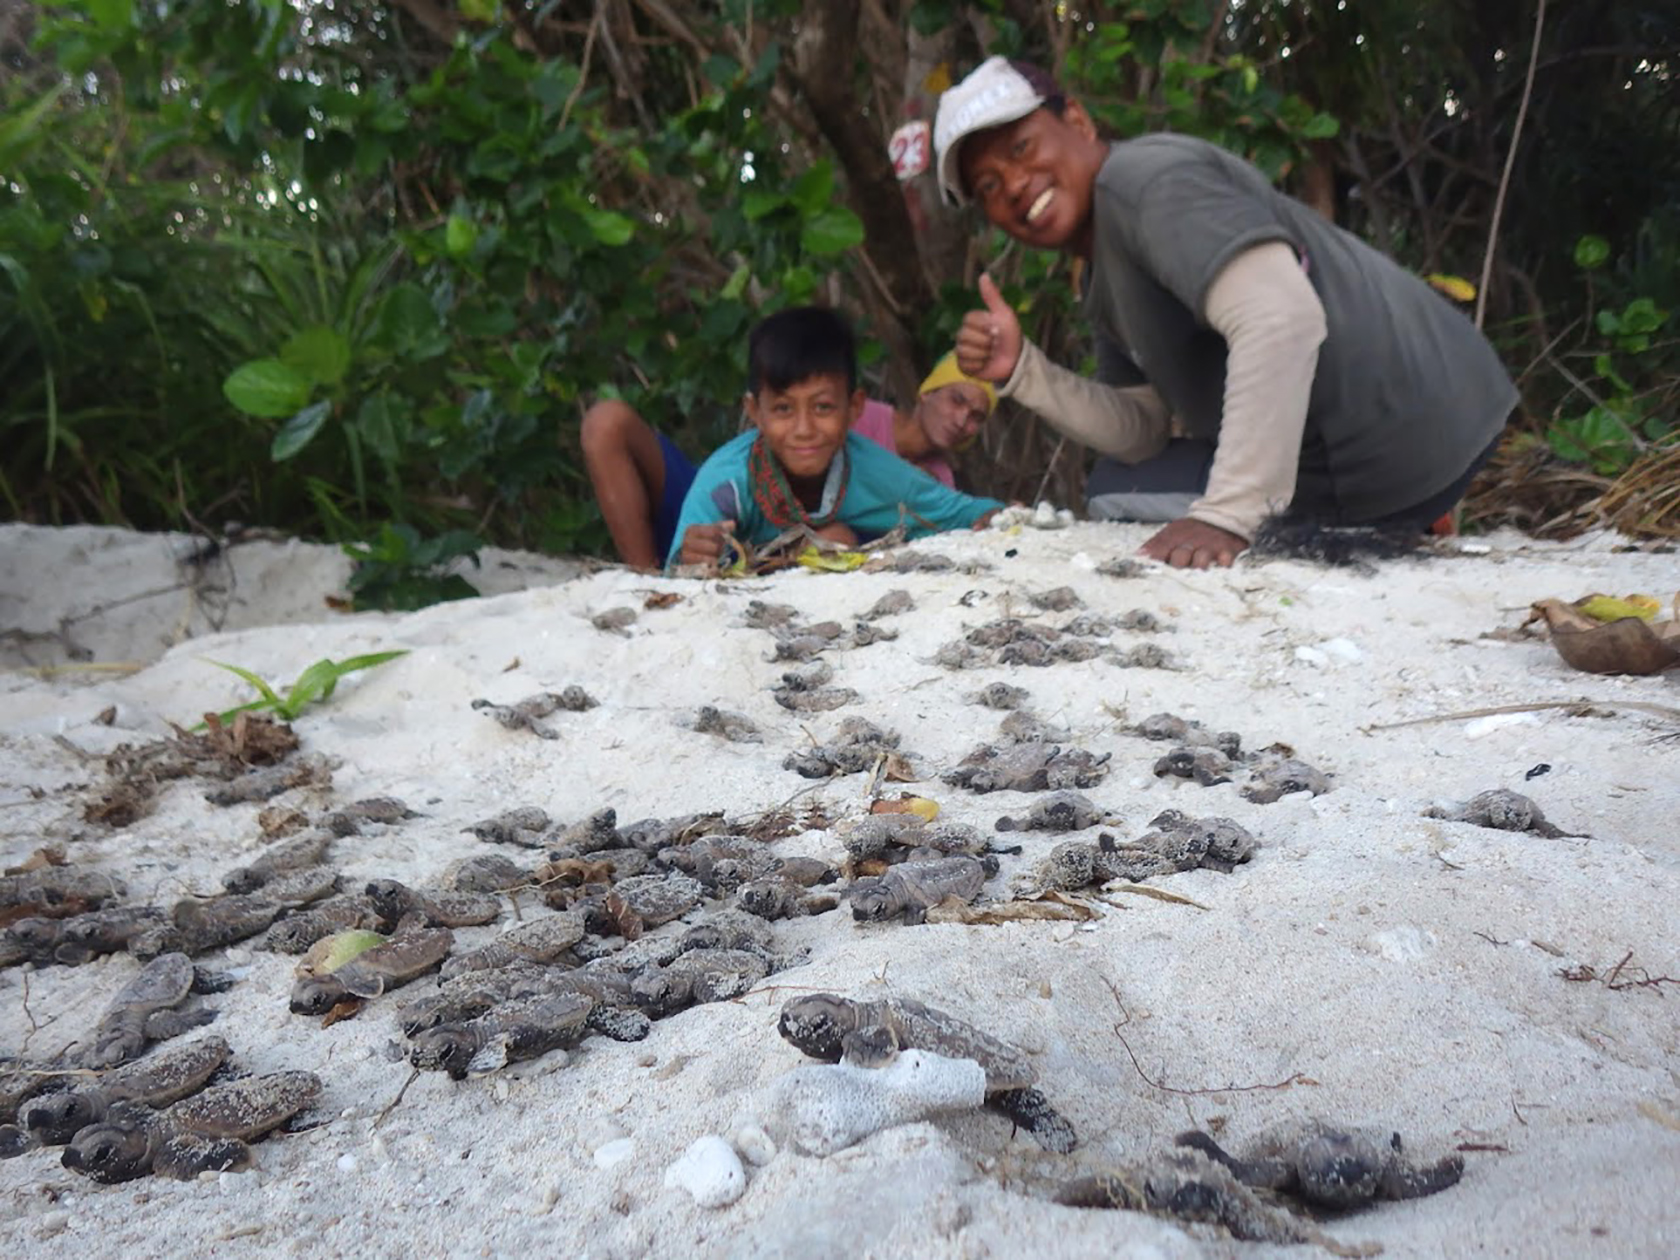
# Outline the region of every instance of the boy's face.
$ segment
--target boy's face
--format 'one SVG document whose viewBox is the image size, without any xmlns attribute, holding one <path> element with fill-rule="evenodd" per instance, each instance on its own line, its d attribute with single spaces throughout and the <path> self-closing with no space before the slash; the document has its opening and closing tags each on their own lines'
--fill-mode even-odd
<svg viewBox="0 0 1680 1260">
<path fill-rule="evenodd" d="M 761 432 L 775 457 L 790 477 L 811 478 L 822 476 L 846 440 L 848 428 L 861 410 L 866 398 L 861 388 L 848 396 L 844 375 L 822 374 L 792 384 L 785 392 L 766 385 L 756 394 L 747 394 L 744 404 L 749 418 Z"/>
</svg>

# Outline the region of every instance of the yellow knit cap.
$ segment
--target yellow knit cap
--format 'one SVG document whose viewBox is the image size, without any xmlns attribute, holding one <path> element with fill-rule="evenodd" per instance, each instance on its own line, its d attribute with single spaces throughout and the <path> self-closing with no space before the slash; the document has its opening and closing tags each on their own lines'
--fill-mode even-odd
<svg viewBox="0 0 1680 1260">
<path fill-rule="evenodd" d="M 997 403 L 997 393 L 994 384 L 967 375 L 958 368 L 954 350 L 939 360 L 919 387 L 918 396 L 923 396 L 940 387 L 954 383 L 967 383 L 980 387 L 986 396 L 988 414 L 994 411 Z"/>
</svg>

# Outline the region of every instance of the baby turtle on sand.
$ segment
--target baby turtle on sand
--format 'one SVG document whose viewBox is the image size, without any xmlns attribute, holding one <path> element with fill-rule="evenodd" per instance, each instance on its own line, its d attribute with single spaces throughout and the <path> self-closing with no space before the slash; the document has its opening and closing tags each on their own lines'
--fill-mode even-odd
<svg viewBox="0 0 1680 1260">
<path fill-rule="evenodd" d="M 1233 759 L 1241 754 L 1241 737 L 1235 731 L 1213 732 L 1199 721 L 1164 712 L 1146 717 L 1134 727 L 1127 728 L 1129 732 L 1142 738 L 1157 741 L 1175 741 L 1183 745 L 1194 747 L 1213 747 Z"/>
<path fill-rule="evenodd" d="M 532 883 L 534 874 L 502 854 L 479 854 L 461 860 L 450 867 L 444 878 L 445 885 L 454 892 L 497 893 Z"/>
<path fill-rule="evenodd" d="M 1285 795 L 1305 791 L 1317 796 L 1330 791 L 1330 781 L 1323 773 L 1307 763 L 1296 758 L 1263 753 L 1261 762 L 1252 772 L 1250 782 L 1241 789 L 1241 796 L 1258 804 L 1274 803 Z"/>
<path fill-rule="evenodd" d="M 302 953 L 322 939 L 338 931 L 378 927 L 383 920 L 372 901 L 364 895 L 350 895 L 333 898 L 275 921 L 263 936 L 259 947 L 266 950 L 290 954 Z"/>
<path fill-rule="evenodd" d="M 139 934 L 160 929 L 166 924 L 167 914 L 158 906 L 112 906 L 61 919 L 38 917 L 19 919 L 0 935 L 0 954 L 15 954 L 11 961 L 32 961 L 37 967 L 49 964 L 80 965 L 100 956 L 121 951 Z"/>
<path fill-rule="evenodd" d="M 704 704 L 697 711 L 691 727 L 695 732 L 711 734 L 733 743 L 762 743 L 763 735 L 757 723 L 744 715 Z"/>
<path fill-rule="evenodd" d="M 825 913 L 838 907 L 840 899 L 833 891 L 820 891 L 778 874 L 771 875 L 742 884 L 736 894 L 736 905 L 743 911 L 764 920 L 778 920 Z"/>
<path fill-rule="evenodd" d="M 206 1171 L 240 1171 L 251 1166 L 249 1142 L 280 1126 L 315 1100 L 322 1088 L 320 1079 L 310 1072 L 286 1071 L 207 1088 L 159 1112 L 142 1104 L 126 1102 L 113 1105 L 105 1119 L 78 1132 L 63 1154 L 63 1166 L 107 1184 L 129 1181 L 150 1172 L 187 1181 Z"/>
<path fill-rule="evenodd" d="M 47 865 L 33 870 L 0 877 L 0 909 L 32 907 L 32 913 L 54 917 L 68 912 L 56 907 L 91 909 L 126 894 L 126 886 L 120 879 L 102 872 L 85 871 L 72 866 Z"/>
<path fill-rule="evenodd" d="M 1038 868 L 1034 876 L 1039 887 L 1070 891 L 1115 879 L 1137 883 L 1155 876 L 1206 867 L 1229 874 L 1236 865 L 1250 860 L 1257 844 L 1253 836 L 1229 818 L 1193 818 L 1171 809 L 1151 820 L 1150 831 L 1133 843 L 1121 844 L 1109 833 L 1102 833 L 1096 843 L 1073 841 L 1056 846 Z"/>
<path fill-rule="evenodd" d="M 454 892 L 442 890 L 415 890 L 395 880 L 373 880 L 365 886 L 364 893 L 387 923 L 394 925 L 410 915 L 418 915 L 431 927 L 449 927 L 478 926 L 492 922 L 501 915 L 502 899 L 490 894 Z"/>
<path fill-rule="evenodd" d="M 510 1000 L 467 1022 L 437 1026 L 417 1034 L 408 1057 L 416 1070 L 444 1070 L 454 1080 L 495 1071 L 511 1062 L 537 1058 L 557 1048 L 575 1046 L 588 1031 L 586 1022 L 594 1003 L 590 998 L 576 994 L 541 994 Z"/>
<path fill-rule="evenodd" d="M 470 970 L 490 970 L 517 961 L 549 963 L 558 959 L 585 935 L 582 915 L 563 912 L 533 919 L 506 930 L 491 944 L 450 958 L 441 969 L 445 978 Z"/>
<path fill-rule="evenodd" d="M 1075 831 L 1098 825 L 1110 820 L 1111 815 L 1078 792 L 1056 791 L 1036 800 L 1026 815 L 1021 818 L 1001 817 L 995 823 L 996 830 L 1005 832 L 1030 830 L 1060 832 Z"/>
<path fill-rule="evenodd" d="M 35 1098 L 19 1110 L 20 1125 L 41 1145 L 59 1145 L 69 1142 L 81 1129 L 104 1119 L 114 1104 L 132 1102 L 156 1108 L 166 1106 L 200 1089 L 231 1055 L 229 1044 L 218 1036 L 209 1036 L 169 1047 L 107 1073 L 88 1084 Z"/>
<path fill-rule="evenodd" d="M 968 697 L 971 703 L 994 709 L 1007 710 L 1020 709 L 1032 699 L 1026 689 L 1001 682 L 994 682 Z"/>
<path fill-rule="evenodd" d="M 173 952 L 196 954 L 243 940 L 265 930 L 287 907 L 259 893 L 255 894 L 231 894 L 203 899 L 186 899 L 175 904 L 167 922 L 139 929 L 128 941 L 128 951 L 137 958 L 148 960 Z"/>
<path fill-rule="evenodd" d="M 792 606 L 783 604 L 771 604 L 756 600 L 752 600 L 745 606 L 742 623 L 747 628 L 770 630 L 787 627 L 799 616 L 799 611 Z"/>
<path fill-rule="evenodd" d="M 1097 786 L 1107 776 L 1111 754 L 1094 755 L 1082 749 L 1039 743 L 1002 746 L 980 745 L 956 767 L 941 776 L 944 782 L 980 793 L 1003 790 L 1040 791 L 1063 789 L 1083 789 Z"/>
<path fill-rule="evenodd" d="M 639 932 L 679 918 L 700 903 L 706 892 L 698 880 L 676 872 L 631 877 L 617 881 L 612 887 L 611 897 L 623 911 L 609 911 L 602 907 L 589 907 L 588 929 L 604 934 L 625 933 L 620 914 L 629 915 Z"/>
<path fill-rule="evenodd" d="M 469 825 L 464 830 L 489 843 L 517 844 L 526 847 L 543 847 L 541 836 L 551 825 L 550 816 L 541 807 L 523 806 L 505 811 L 495 816 Z"/>
<path fill-rule="evenodd" d="M 987 879 L 997 871 L 996 858 L 983 860 L 966 854 L 923 861 L 912 861 L 893 866 L 880 877 L 856 880 L 848 891 L 856 921 L 881 922 L 900 917 L 909 924 L 923 923 L 928 909 L 952 896 L 968 904 L 978 895 Z"/>
<path fill-rule="evenodd" d="M 558 730 L 542 720 L 559 711 L 580 712 L 597 707 L 597 702 L 579 686 L 568 686 L 561 693 L 541 692 L 509 705 L 497 704 L 485 699 L 476 699 L 471 702 L 472 709 L 484 712 L 508 730 L 528 730 L 540 738 L 554 740 L 560 737 Z"/>
<path fill-rule="evenodd" d="M 422 815 L 411 809 L 400 799 L 386 796 L 361 799 L 324 815 L 320 824 L 335 836 L 346 837 L 361 834 L 363 823 L 372 823 L 390 826 Z"/>
<path fill-rule="evenodd" d="M 338 969 L 327 974 L 300 978 L 292 988 L 289 1008 L 296 1014 L 321 1015 L 350 998 L 369 999 L 405 984 L 438 967 L 452 948 L 453 934 L 446 928 L 425 928 L 404 933 L 383 944 L 361 953 Z"/>
<path fill-rule="evenodd" d="M 912 611 L 915 607 L 914 599 L 908 590 L 894 589 L 880 597 L 870 609 L 860 615 L 861 620 L 868 621 Z"/>
<path fill-rule="evenodd" d="M 1546 838 L 1581 838 L 1581 833 L 1566 833 L 1549 822 L 1538 804 L 1528 797 L 1507 789 L 1495 789 L 1477 794 L 1460 807 L 1450 810 L 1431 808 L 1424 813 L 1425 817 L 1464 822 L 1481 827 L 1518 832 L 1528 832 Z"/>
<path fill-rule="evenodd" d="M 862 718 L 852 717 L 842 721 L 834 738 L 827 744 L 792 752 L 783 761 L 783 768 L 792 770 L 806 778 L 817 779 L 869 771 L 884 759 L 894 758 L 900 742 L 900 736 Z"/>
<path fill-rule="evenodd" d="M 114 1068 L 140 1055 L 148 1042 L 171 1038 L 215 1020 L 216 1012 L 204 1009 L 185 1011 L 175 1009 L 193 991 L 198 974 L 190 960 L 182 953 L 166 953 L 150 961 L 116 993 L 93 1032 L 91 1047 L 85 1057 L 86 1065 L 93 1068 Z"/>
<path fill-rule="evenodd" d="M 246 866 L 234 869 L 223 876 L 222 883 L 229 893 L 252 893 L 281 874 L 320 865 L 335 837 L 329 831 L 317 831 L 288 840 L 266 850 Z"/>
<path fill-rule="evenodd" d="M 987 1107 L 1007 1117 L 1031 1134 L 1042 1148 L 1064 1154 L 1073 1150 L 1078 1140 L 1071 1125 L 1035 1087 L 1037 1072 L 1022 1051 L 985 1033 L 957 1017 L 912 1000 L 894 997 L 859 1002 L 824 992 L 797 997 L 784 1004 L 777 1024 L 781 1035 L 803 1053 L 828 1063 L 838 1062 L 843 1057 L 862 1066 L 879 1066 L 903 1049 L 919 1049 L 951 1058 L 975 1060 L 986 1073 Z"/>
<path fill-rule="evenodd" d="M 859 699 L 859 694 L 851 688 L 822 687 L 810 690 L 796 690 L 781 688 L 773 691 L 773 697 L 780 706 L 793 712 L 828 712 L 855 702 Z"/>
<path fill-rule="evenodd" d="M 205 798 L 211 805 L 226 806 L 269 799 L 293 788 L 330 785 L 332 776 L 332 765 L 325 757 L 311 754 L 291 758 L 283 763 L 249 770 L 220 786 L 206 791 Z"/>
<path fill-rule="evenodd" d="M 1430 1165 L 1415 1165 L 1405 1158 L 1399 1133 L 1340 1128 L 1312 1122 L 1263 1139 L 1241 1159 L 1226 1153 L 1207 1132 L 1196 1130 L 1180 1134 L 1175 1140 L 1178 1146 L 1196 1149 L 1231 1171 L 1243 1184 L 1289 1194 L 1313 1206 L 1341 1210 L 1358 1208 L 1377 1200 L 1402 1200 L 1428 1196 L 1458 1184 L 1463 1172 L 1463 1158 L 1455 1154 Z"/>
<path fill-rule="evenodd" d="M 1152 769 L 1156 777 L 1172 777 L 1195 780 L 1200 785 L 1208 787 L 1229 782 L 1232 765 L 1227 756 L 1217 748 L 1205 746 L 1178 748 L 1156 760 Z"/>
<path fill-rule="evenodd" d="M 725 1000 L 742 995 L 770 972 L 771 968 L 762 952 L 754 950 L 701 948 L 686 951 L 662 966 L 648 968 L 634 977 L 631 983 L 631 992 L 637 1004 L 652 1018 L 661 1019 L 693 1005 Z"/>
<path fill-rule="evenodd" d="M 1213 1224 L 1223 1227 L 1235 1238 L 1248 1241 L 1290 1244 L 1309 1243 L 1319 1245 L 1337 1256 L 1362 1257 L 1379 1253 L 1380 1245 L 1342 1245 L 1308 1221 L 1265 1203 L 1226 1169 L 1198 1151 L 1181 1149 L 1158 1154 L 1144 1164 L 1079 1176 L 1060 1185 L 1054 1196 L 1055 1202 L 1072 1207 L 1140 1211 L 1181 1221 Z"/>
</svg>

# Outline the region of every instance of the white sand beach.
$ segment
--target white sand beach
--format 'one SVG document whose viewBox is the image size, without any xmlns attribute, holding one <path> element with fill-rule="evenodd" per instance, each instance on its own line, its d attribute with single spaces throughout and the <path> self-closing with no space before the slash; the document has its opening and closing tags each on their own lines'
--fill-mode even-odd
<svg viewBox="0 0 1680 1260">
<path fill-rule="evenodd" d="M 410 1077 L 395 1009 L 437 982 L 429 976 L 329 1027 L 287 1010 L 296 959 L 243 942 L 196 959 L 237 978 L 229 991 L 204 997 L 241 1073 L 308 1069 L 325 1087 L 299 1126 L 257 1143 L 251 1171 L 100 1186 L 62 1167 L 55 1148 L 0 1162 L 0 1238 L 13 1256 L 273 1255 L 416 1256 L 1316 1256 L 1319 1248 L 1236 1241 L 1218 1227 L 1051 1203 L 1057 1181 L 1167 1151 L 1181 1130 L 1207 1128 L 1232 1150 L 1277 1124 L 1311 1118 L 1396 1132 L 1420 1161 L 1462 1153 L 1463 1181 L 1439 1194 L 1321 1221 L 1329 1237 L 1397 1257 L 1672 1257 L 1680 1251 L 1680 677 L 1593 677 L 1568 669 L 1543 636 L 1513 635 L 1534 599 L 1680 588 L 1680 558 L 1603 533 L 1552 544 L 1505 532 L 1359 572 L 1284 561 L 1110 578 L 1097 565 L 1136 552 L 1143 526 L 943 535 L 904 550 L 949 556 L 955 568 L 696 582 L 502 556 L 479 575 L 493 595 L 399 616 L 332 612 L 346 564 L 333 550 L 281 543 L 242 546 L 218 560 L 227 611 L 210 619 L 176 564 L 190 539 L 0 526 L 0 630 L 12 630 L 0 682 L 0 866 L 61 844 L 71 864 L 124 879 L 130 903 L 207 895 L 269 844 L 256 819 L 267 803 L 318 814 L 364 797 L 397 796 L 420 816 L 335 840 L 329 857 L 349 887 L 387 876 L 425 888 L 462 857 L 495 851 L 532 866 L 542 853 L 485 844 L 462 829 L 514 806 L 536 805 L 563 824 L 612 806 L 621 822 L 715 809 L 738 816 L 819 806 L 828 823 L 772 842 L 778 854 L 844 858 L 835 827 L 868 811 L 869 773 L 807 781 L 782 764 L 856 715 L 896 733 L 918 779 L 881 790 L 918 792 L 981 832 L 1032 807 L 1034 793 L 976 793 L 940 780 L 1008 716 L 969 699 L 992 681 L 1025 687 L 1031 713 L 1066 729 L 1065 745 L 1108 757 L 1106 778 L 1083 792 L 1112 816 L 1102 829 L 1131 841 L 1164 809 L 1234 818 L 1260 841 L 1249 863 L 1156 876 L 1148 883 L 1196 904 L 1113 891 L 1090 922 L 859 924 L 848 908 L 775 923 L 775 949 L 792 963 L 743 995 L 660 1018 L 640 1043 L 601 1038 L 478 1078 Z M 781 1142 L 731 1205 L 703 1208 L 665 1172 L 699 1137 L 717 1135 L 761 1158 L 765 1090 L 807 1059 L 776 1033 L 781 1003 L 810 991 L 907 997 L 949 1011 L 1030 1055 L 1040 1088 L 1081 1137 L 1073 1155 L 1050 1155 L 989 1110 L 892 1127 L 822 1160 Z M 332 785 L 220 808 L 195 778 L 165 784 L 151 813 L 118 830 L 83 821 L 107 754 L 251 697 L 213 658 L 285 684 L 313 661 L 391 649 L 408 655 L 347 679 L 294 723 L 303 751 L 333 759 Z M 137 961 L 120 953 L 82 965 L 0 969 L 0 1054 L 51 1063 L 86 1037 Z M 774 636 L 741 624 L 750 600 L 792 605 L 803 623 L 855 621 L 891 590 L 909 591 L 914 609 L 877 621 L 897 638 L 820 653 L 858 700 L 831 712 L 792 713 L 775 703 Z M 1007 615 L 1061 627 L 1080 612 L 1117 617 L 1142 608 L 1168 628 L 1103 637 L 1118 651 L 1158 643 L 1175 668 L 1123 668 L 1111 659 L 953 670 L 935 662 L 939 648 Z M 1330 777 L 1329 792 L 1245 800 L 1246 769 L 1214 787 L 1151 772 L 1169 748 L 1123 729 L 1163 710 L 1240 734 L 1245 751 L 1281 742 Z M 1494 787 L 1524 792 L 1569 836 L 1550 838 L 1423 816 Z M 474 708 L 573 685 L 600 703 L 547 718 L 558 739 L 505 728 Z M 1005 901 L 1056 844 L 1099 834 L 1015 832 L 979 902 Z M 702 704 L 746 714 L 764 730 L 762 743 L 733 743 L 685 727 Z M 511 903 L 498 924 L 457 930 L 457 952 L 489 942 L 515 919 Z M 620 606 L 638 610 L 625 635 L 594 628 L 590 617 Z M 1506 706 L 1578 701 L 1590 706 L 1418 721 Z M 1065 585 L 1082 606 L 1043 613 L 1030 597 Z"/>
</svg>

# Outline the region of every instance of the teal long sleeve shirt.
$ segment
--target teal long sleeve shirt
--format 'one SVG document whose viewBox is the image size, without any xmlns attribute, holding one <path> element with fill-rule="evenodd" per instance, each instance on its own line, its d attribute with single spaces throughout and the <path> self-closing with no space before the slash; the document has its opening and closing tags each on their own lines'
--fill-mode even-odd
<svg viewBox="0 0 1680 1260">
<path fill-rule="evenodd" d="M 846 443 L 851 472 L 838 519 L 866 541 L 886 534 L 904 520 L 910 539 L 970 526 L 982 516 L 1003 506 L 999 500 L 969 495 L 946 486 L 924 472 L 856 432 L 848 432 Z M 667 561 L 668 571 L 678 563 L 685 534 L 690 526 L 735 519 L 737 537 L 757 547 L 773 540 L 782 530 L 765 519 L 751 493 L 748 472 L 748 453 L 758 433 L 749 429 L 714 452 L 700 468 L 685 498 Z"/>
</svg>

